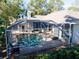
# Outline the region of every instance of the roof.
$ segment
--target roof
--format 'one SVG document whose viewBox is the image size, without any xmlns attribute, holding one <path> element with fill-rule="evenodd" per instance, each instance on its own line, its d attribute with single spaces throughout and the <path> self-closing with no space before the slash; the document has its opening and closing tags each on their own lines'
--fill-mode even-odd
<svg viewBox="0 0 79 59">
<path fill-rule="evenodd" d="M 27 24 L 28 20 L 30 22 L 44 22 L 49 23 L 47 21 L 43 20 L 40 18 L 41 19 L 34 17 L 30 17 L 32 18 L 20 18 L 18 19 L 7 28 L 6 30 L 9 30 L 13 27 L 20 24 Z"/>
<path fill-rule="evenodd" d="M 47 15 L 42 15 L 44 16 L 40 15 L 34 16 L 37 18 L 44 20 L 52 20 L 58 23 L 62 23 L 67 19 L 64 17 L 68 15 L 72 17 L 77 18 L 79 19 L 79 12 L 77 11 L 70 11 L 66 10 L 62 10 L 60 11 L 56 11 L 51 13 Z"/>
<path fill-rule="evenodd" d="M 64 23 L 66 20 L 66 16 L 70 16 L 75 18 L 73 19 L 77 18 L 78 21 L 79 19 L 79 12 L 77 11 L 70 11 L 66 10 L 62 10 L 60 11 L 56 11 L 51 13 L 47 15 L 35 15 L 35 17 L 27 18 L 21 18 L 14 22 L 8 29 L 11 27 L 15 26 L 21 23 L 26 21 L 27 20 L 31 20 L 40 21 L 44 21 L 49 22 L 47 21 L 52 20 L 53 23 Z"/>
</svg>

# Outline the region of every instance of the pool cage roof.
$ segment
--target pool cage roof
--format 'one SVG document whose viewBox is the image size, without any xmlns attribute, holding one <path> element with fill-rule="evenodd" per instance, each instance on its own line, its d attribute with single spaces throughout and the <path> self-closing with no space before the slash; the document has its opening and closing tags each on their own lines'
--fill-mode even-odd
<svg viewBox="0 0 79 59">
<path fill-rule="evenodd" d="M 26 19 L 28 18 L 22 18 L 17 20 L 15 22 L 9 26 L 6 30 L 10 30 L 11 28 L 15 26 L 23 23 L 27 23 L 27 21 L 36 22 L 45 22 L 51 24 L 58 24 L 52 20 L 44 19 L 32 18 Z"/>
<path fill-rule="evenodd" d="M 15 42 L 16 38 L 13 38 L 13 34 L 12 34 L 12 27 L 16 26 L 23 23 L 24 24 L 25 23 L 26 25 L 27 21 L 33 21 L 33 22 L 44 22 L 49 24 L 55 24 L 56 27 L 56 23 L 54 21 L 51 20 L 39 20 L 39 19 L 30 19 L 28 20 L 28 19 L 20 19 L 20 20 L 18 20 L 16 22 L 9 27 L 7 28 L 5 32 L 6 33 L 6 48 L 7 48 L 7 56 L 9 57 L 11 53 L 13 53 L 13 52 L 16 53 L 16 50 L 20 52 L 19 54 L 29 54 L 29 53 L 38 52 L 39 51 L 50 49 L 52 48 L 63 45 L 64 43 L 61 40 L 43 41 L 41 39 L 49 39 L 49 38 L 43 38 L 43 36 L 44 34 L 41 35 L 40 33 L 36 33 L 31 35 L 31 34 L 28 34 L 26 35 L 26 34 L 23 34 L 24 32 L 22 33 L 23 35 L 20 34 L 18 34 L 17 37 L 20 37 L 18 38 L 20 40 L 22 41 L 23 40 L 24 43 L 23 44 L 16 44 L 16 45 L 14 44 L 12 45 L 13 42 L 11 40 L 13 40 L 14 39 L 14 42 Z M 19 43 L 22 43 L 22 42 L 19 42 Z M 30 45 L 27 45 L 29 43 Z M 20 35 L 18 36 L 18 35 Z M 29 41 L 29 40 L 31 40 Z M 30 43 L 32 43 L 30 44 Z M 16 35 L 16 34 L 15 34 Z M 45 36 L 46 37 L 46 36 Z M 19 38 L 20 38 L 20 39 Z M 17 42 L 17 41 L 16 41 Z M 27 41 L 28 41 L 28 42 Z M 24 44 L 24 45 L 23 45 Z M 32 44 L 32 45 L 31 45 Z"/>
</svg>

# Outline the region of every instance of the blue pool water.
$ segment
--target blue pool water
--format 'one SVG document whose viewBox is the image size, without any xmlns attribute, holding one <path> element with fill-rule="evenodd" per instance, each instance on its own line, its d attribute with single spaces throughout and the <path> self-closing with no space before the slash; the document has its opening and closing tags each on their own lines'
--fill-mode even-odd
<svg viewBox="0 0 79 59">
<path fill-rule="evenodd" d="M 34 34 L 28 35 L 22 34 L 24 35 L 20 35 L 16 38 L 18 38 L 18 44 L 20 44 L 28 47 L 29 46 L 35 46 L 39 44 L 41 42 L 42 38 L 41 36 Z"/>
</svg>

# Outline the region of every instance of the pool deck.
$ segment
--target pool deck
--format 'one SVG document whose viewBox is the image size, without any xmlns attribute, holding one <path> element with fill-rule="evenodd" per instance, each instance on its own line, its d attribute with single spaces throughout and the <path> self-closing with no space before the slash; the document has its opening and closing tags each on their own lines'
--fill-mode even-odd
<svg viewBox="0 0 79 59">
<path fill-rule="evenodd" d="M 61 46 L 65 45 L 63 44 L 65 43 L 60 40 L 53 40 L 51 41 L 45 41 L 40 43 L 39 45 L 35 46 L 28 47 L 22 46 L 20 48 L 20 54 L 28 54 L 37 52 L 46 50 L 54 48 Z"/>
</svg>

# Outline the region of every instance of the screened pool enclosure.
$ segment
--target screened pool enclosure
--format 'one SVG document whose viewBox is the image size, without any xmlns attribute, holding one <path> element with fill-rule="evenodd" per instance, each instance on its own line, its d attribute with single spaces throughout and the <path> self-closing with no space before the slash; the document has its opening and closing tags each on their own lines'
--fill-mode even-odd
<svg viewBox="0 0 79 59">
<path fill-rule="evenodd" d="M 49 49 L 54 47 L 59 46 L 64 44 L 63 40 L 65 39 L 63 37 L 61 41 L 60 39 L 62 35 L 61 34 L 62 29 L 61 31 L 61 28 L 58 26 L 61 26 L 61 24 L 57 24 L 52 21 L 44 21 L 36 19 L 31 19 L 29 20 L 23 19 L 19 20 L 16 21 L 16 22 L 6 29 L 5 34 L 6 32 L 6 41 L 7 55 L 9 58 L 10 54 L 15 53 L 15 55 L 18 51 L 18 54 L 26 54 L 31 53 L 42 50 Z M 56 36 L 56 40 L 54 39 Z"/>
</svg>

